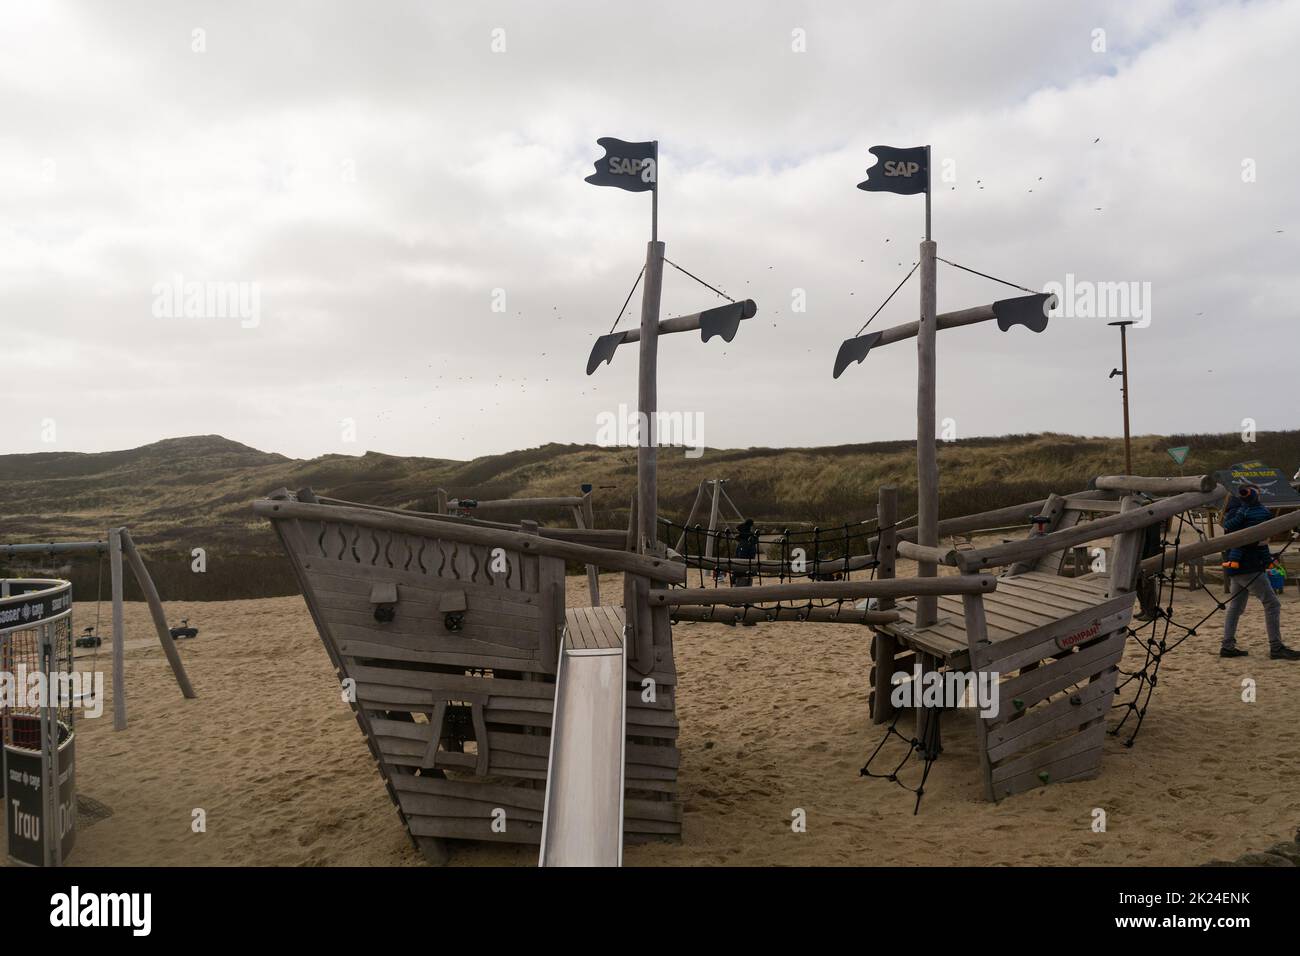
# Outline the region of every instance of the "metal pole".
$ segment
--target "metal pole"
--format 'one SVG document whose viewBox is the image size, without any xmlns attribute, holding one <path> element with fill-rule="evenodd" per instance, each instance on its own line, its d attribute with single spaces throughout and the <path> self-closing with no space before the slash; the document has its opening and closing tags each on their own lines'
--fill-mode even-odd
<svg viewBox="0 0 1300 956">
<path fill-rule="evenodd" d="M 928 144 L 925 148 L 926 166 L 925 218 L 925 237 L 926 241 L 930 241 L 932 237 L 931 229 L 931 148 Z"/>
<path fill-rule="evenodd" d="M 1128 326 L 1135 323 L 1130 320 L 1108 323 L 1121 329 L 1121 342 L 1122 362 L 1121 366 L 1122 380 L 1122 397 L 1125 455 L 1125 474 L 1133 475 L 1131 448 L 1129 405 L 1129 387 L 1126 336 Z"/>
<path fill-rule="evenodd" d="M 54 696 L 57 692 L 57 656 L 53 638 L 54 622 L 44 622 L 39 625 L 38 651 L 40 668 L 46 680 L 45 697 L 39 712 L 41 767 L 42 810 L 43 820 L 41 824 L 45 838 L 43 862 L 45 866 L 60 866 L 60 828 L 58 824 L 59 795 L 58 778 L 58 706 Z"/>
<path fill-rule="evenodd" d="M 652 190 L 652 233 L 651 242 L 658 242 L 657 230 L 658 216 L 658 194 L 659 170 L 658 141 L 654 141 L 653 150 L 654 154 L 655 176 L 655 180 Z"/>
</svg>

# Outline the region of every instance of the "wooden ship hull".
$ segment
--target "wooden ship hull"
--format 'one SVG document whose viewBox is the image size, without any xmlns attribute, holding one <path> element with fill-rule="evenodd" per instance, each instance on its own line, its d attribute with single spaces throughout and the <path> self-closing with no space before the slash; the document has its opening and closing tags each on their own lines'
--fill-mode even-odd
<svg viewBox="0 0 1300 956">
<path fill-rule="evenodd" d="M 667 564 L 623 551 L 606 551 L 466 519 L 405 514 L 388 509 L 323 504 L 308 492 L 279 492 L 255 504 L 255 510 L 270 520 L 290 558 L 316 627 L 396 808 L 413 841 L 432 861 L 445 861 L 449 839 L 535 844 L 540 842 L 560 643 L 567 631 L 577 637 L 602 631 L 622 637 L 623 608 L 565 608 L 565 554 L 615 569 L 622 563 Z M 677 798 L 676 680 L 670 627 L 665 618 L 649 640 L 628 640 L 624 835 L 632 839 L 680 837 L 682 808 Z"/>
</svg>

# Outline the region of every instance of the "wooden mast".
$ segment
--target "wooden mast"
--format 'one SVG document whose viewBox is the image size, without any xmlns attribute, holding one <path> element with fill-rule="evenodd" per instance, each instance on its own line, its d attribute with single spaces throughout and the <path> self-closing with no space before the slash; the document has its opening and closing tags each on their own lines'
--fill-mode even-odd
<svg viewBox="0 0 1300 956">
<path fill-rule="evenodd" d="M 938 476 L 936 442 L 936 371 L 937 309 L 936 244 L 931 237 L 930 191 L 928 178 L 930 174 L 930 147 L 926 146 L 926 235 L 920 246 L 920 312 L 917 339 L 918 361 L 917 450 L 918 544 L 932 548 L 938 545 Z M 918 596 L 916 608 L 916 627 L 924 627 L 937 621 L 937 598 L 930 596 Z M 918 563 L 918 577 L 934 577 L 937 573 L 936 564 L 923 561 Z"/>
<path fill-rule="evenodd" d="M 665 244 L 658 240 L 658 142 L 653 142 L 655 177 L 652 193 L 652 235 L 647 247 L 640 326 L 638 388 L 638 510 L 639 534 L 638 550 L 643 553 L 654 553 L 657 534 L 657 348 Z"/>
<path fill-rule="evenodd" d="M 647 245 L 647 249 L 640 329 L 638 389 L 638 446 L 637 459 L 638 481 L 638 550 L 643 553 L 653 553 L 657 534 L 657 344 L 665 244 L 653 239 Z"/>
</svg>

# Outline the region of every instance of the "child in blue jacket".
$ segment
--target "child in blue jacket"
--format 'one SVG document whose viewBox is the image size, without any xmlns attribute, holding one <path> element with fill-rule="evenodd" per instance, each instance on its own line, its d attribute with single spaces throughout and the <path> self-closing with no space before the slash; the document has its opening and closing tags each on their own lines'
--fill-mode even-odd
<svg viewBox="0 0 1300 956">
<path fill-rule="evenodd" d="M 1271 659 L 1299 660 L 1300 652 L 1283 645 L 1280 632 L 1281 605 L 1268 580 L 1267 570 L 1273 558 L 1266 541 L 1231 548 L 1224 556 L 1223 568 L 1230 581 L 1230 591 L 1224 623 L 1224 636 L 1219 656 L 1226 658 L 1245 656 L 1248 652 L 1236 647 L 1236 627 L 1248 601 L 1248 593 L 1255 595 L 1263 603 Z M 1258 489 L 1250 485 L 1242 485 L 1228 503 L 1223 521 L 1224 531 L 1231 532 L 1254 526 L 1270 519 L 1272 514 L 1260 503 Z"/>
</svg>

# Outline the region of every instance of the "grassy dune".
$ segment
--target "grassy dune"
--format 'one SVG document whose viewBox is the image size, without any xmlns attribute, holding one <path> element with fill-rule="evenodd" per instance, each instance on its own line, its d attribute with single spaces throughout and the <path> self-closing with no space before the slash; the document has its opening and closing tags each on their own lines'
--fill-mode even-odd
<svg viewBox="0 0 1300 956">
<path fill-rule="evenodd" d="M 312 487 L 318 494 L 431 511 L 438 486 L 453 496 L 496 498 L 576 494 L 581 482 L 593 484 L 598 527 L 624 527 L 635 480 L 635 450 L 554 444 L 466 461 L 392 456 L 377 453 L 298 460 L 257 450 L 216 435 L 165 440 L 131 450 L 91 454 L 66 452 L 0 456 L 0 543 L 100 537 L 109 526 L 127 525 L 147 553 L 161 590 L 175 599 L 197 600 L 291 594 L 295 588 L 268 525 L 254 518 L 248 503 L 276 488 Z M 899 441 L 817 448 L 708 449 L 700 458 L 686 458 L 680 449 L 660 450 L 660 512 L 678 522 L 685 519 L 702 478 L 725 477 L 729 496 L 764 529 L 829 527 L 871 516 L 880 484 L 897 483 L 903 515 L 914 512 L 914 443 Z M 941 515 L 962 515 L 1083 487 L 1093 475 L 1123 472 L 1123 440 L 1047 433 L 970 439 L 940 444 Z M 1245 444 L 1237 434 L 1144 436 L 1134 439 L 1134 471 L 1148 475 L 1179 474 L 1165 448 L 1190 444 L 1187 474 L 1213 470 L 1243 459 L 1261 458 L 1290 473 L 1300 462 L 1300 431 L 1259 434 L 1257 443 Z M 63 566 L 82 594 L 94 593 L 99 568 L 93 559 Z M 200 576 L 189 571 L 189 554 L 195 546 L 207 549 L 209 571 Z"/>
</svg>

